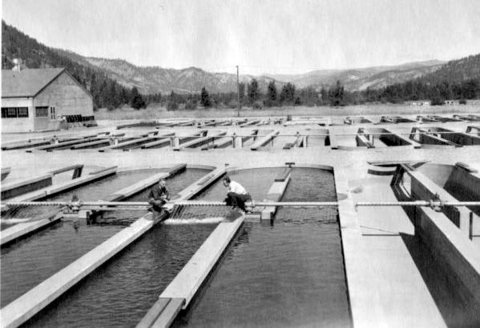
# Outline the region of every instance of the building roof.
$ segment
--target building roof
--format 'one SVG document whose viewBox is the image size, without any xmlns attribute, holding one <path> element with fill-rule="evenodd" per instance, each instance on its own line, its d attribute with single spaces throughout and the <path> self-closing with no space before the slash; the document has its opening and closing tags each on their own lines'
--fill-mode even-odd
<svg viewBox="0 0 480 328">
<path fill-rule="evenodd" d="M 2 70 L 2 98 L 17 97 L 34 97 L 61 74 L 64 70 L 64 68 L 46 68 L 42 69 L 25 69 L 20 71 Z"/>
</svg>

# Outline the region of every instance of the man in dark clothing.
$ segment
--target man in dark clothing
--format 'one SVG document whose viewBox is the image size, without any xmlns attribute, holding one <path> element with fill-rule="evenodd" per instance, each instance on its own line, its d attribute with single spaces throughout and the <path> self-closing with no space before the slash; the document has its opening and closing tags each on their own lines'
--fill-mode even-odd
<svg viewBox="0 0 480 328">
<path fill-rule="evenodd" d="M 170 196 L 169 192 L 166 187 L 166 183 L 163 179 L 159 181 L 159 183 L 152 188 L 149 194 L 149 202 L 152 206 L 152 208 L 155 212 L 160 213 L 163 211 L 163 206 L 168 202 L 166 201 L 170 200 Z"/>
</svg>

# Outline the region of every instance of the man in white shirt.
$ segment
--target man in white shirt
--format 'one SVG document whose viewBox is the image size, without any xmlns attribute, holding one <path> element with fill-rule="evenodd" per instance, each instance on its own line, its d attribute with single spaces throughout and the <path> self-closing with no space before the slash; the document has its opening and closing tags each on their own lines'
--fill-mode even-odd
<svg viewBox="0 0 480 328">
<path fill-rule="evenodd" d="M 227 205 L 233 206 L 232 209 L 236 209 L 237 208 L 241 211 L 245 213 L 246 212 L 245 203 L 246 201 L 251 200 L 251 197 L 245 188 L 237 182 L 233 181 L 227 176 L 223 179 L 223 185 L 229 189 L 225 201 Z"/>
</svg>

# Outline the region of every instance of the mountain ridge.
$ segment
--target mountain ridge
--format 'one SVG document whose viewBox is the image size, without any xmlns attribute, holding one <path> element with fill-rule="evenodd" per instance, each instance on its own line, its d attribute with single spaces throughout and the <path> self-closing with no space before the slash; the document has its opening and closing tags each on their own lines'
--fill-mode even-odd
<svg viewBox="0 0 480 328">
<path fill-rule="evenodd" d="M 156 66 L 137 66 L 123 59 L 110 59 L 95 57 L 82 57 L 89 64 L 103 70 L 122 85 L 129 87 L 135 86 L 144 93 L 187 92 L 193 92 L 198 93 L 204 86 L 209 92 L 218 93 L 236 92 L 236 74 L 211 72 L 193 66 L 180 69 L 164 68 Z M 274 81 L 280 87 L 287 83 L 293 83 L 298 88 L 314 87 L 318 92 L 322 87 L 327 88 L 339 81 L 345 86 L 345 90 L 352 91 L 361 91 L 370 88 L 378 89 L 392 84 L 401 83 L 420 77 L 433 72 L 440 68 L 446 62 L 435 60 L 430 60 L 423 62 L 404 63 L 400 65 L 388 66 L 379 66 L 356 69 L 338 70 L 317 70 L 301 74 L 264 74 L 259 76 L 249 75 L 240 75 L 240 82 L 247 83 L 254 78 L 258 81 L 261 90 L 265 91 L 269 82 Z"/>
<path fill-rule="evenodd" d="M 25 62 L 32 67 L 59 67 L 63 65 L 71 66 L 70 62 L 76 63 L 85 68 L 75 68 L 76 77 L 82 78 L 82 72 L 86 69 L 96 72 L 115 81 L 123 87 L 130 88 L 136 87 L 142 94 L 165 94 L 170 92 L 185 93 L 199 93 L 204 86 L 211 93 L 228 93 L 237 91 L 237 74 L 209 72 L 194 66 L 181 69 L 163 68 L 156 66 L 137 66 L 123 59 L 112 59 L 96 57 L 86 57 L 69 50 L 53 48 L 40 44 L 14 28 L 7 25 L 2 21 L 2 67 L 11 68 L 11 62 L 14 56 L 23 55 L 28 53 L 31 58 L 26 58 Z M 259 76 L 247 75 L 240 75 L 240 82 L 249 83 L 254 77 L 258 82 L 261 91 L 265 92 L 269 82 L 274 81 L 278 89 L 287 83 L 293 83 L 298 88 L 304 88 L 311 87 L 319 92 L 323 88 L 327 89 L 338 81 L 343 85 L 346 91 L 362 91 L 368 89 L 380 89 L 390 85 L 402 83 L 432 74 L 447 64 L 442 61 L 432 60 L 418 62 L 404 63 L 399 65 L 330 70 L 316 70 L 301 74 L 264 74 Z M 23 46 L 12 42 L 17 38 L 30 38 L 26 46 L 30 49 L 14 49 Z M 83 78 L 86 84 L 90 83 L 92 72 Z M 5 42 L 9 44 L 15 44 L 15 48 L 4 46 Z M 446 75 L 452 76 L 450 72 Z"/>
</svg>

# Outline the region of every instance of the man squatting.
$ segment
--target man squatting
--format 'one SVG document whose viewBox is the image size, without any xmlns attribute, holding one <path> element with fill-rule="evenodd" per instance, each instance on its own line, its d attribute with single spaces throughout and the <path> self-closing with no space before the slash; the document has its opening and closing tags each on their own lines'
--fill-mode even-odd
<svg viewBox="0 0 480 328">
<path fill-rule="evenodd" d="M 153 211 L 157 213 L 161 213 L 164 209 L 163 206 L 168 202 L 166 201 L 170 200 L 170 195 L 168 189 L 166 188 L 166 184 L 165 180 L 161 179 L 159 183 L 152 188 L 149 194 L 149 202 L 152 206 Z"/>
<path fill-rule="evenodd" d="M 227 205 L 232 206 L 232 210 L 238 208 L 244 213 L 246 212 L 245 203 L 246 201 L 251 200 L 251 196 L 244 187 L 237 182 L 231 180 L 227 175 L 223 180 L 223 185 L 229 189 L 227 194 L 227 198 L 224 200 Z"/>
</svg>

